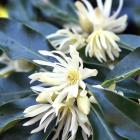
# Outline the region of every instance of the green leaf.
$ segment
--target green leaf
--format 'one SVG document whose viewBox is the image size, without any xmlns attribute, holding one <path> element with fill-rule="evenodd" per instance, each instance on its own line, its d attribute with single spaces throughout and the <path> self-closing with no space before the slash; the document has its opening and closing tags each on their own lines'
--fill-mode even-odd
<svg viewBox="0 0 140 140">
<path fill-rule="evenodd" d="M 41 34 L 45 37 L 48 35 L 53 33 L 57 31 L 58 28 L 57 28 L 50 24 L 46 22 L 42 22 L 28 21 L 29 22 L 24 22 L 25 25 L 31 28 Z"/>
<path fill-rule="evenodd" d="M 34 20 L 37 18 L 34 11 L 33 6 L 33 1 L 35 0 L 17 0 L 19 1 L 15 0 L 11 0 L 13 1 L 9 1 L 8 0 L 7 5 L 9 12 L 10 18 L 13 19 L 21 21 L 25 21 Z"/>
<path fill-rule="evenodd" d="M 21 23 L 11 20 L 1 19 L 0 22 L 0 48 L 6 52 L 7 52 L 10 57 L 10 58 L 15 59 L 25 59 L 30 60 L 37 59 L 41 59 L 48 60 L 37 52 L 39 51 L 37 50 L 50 50 L 46 42 L 46 40 L 43 36 L 27 26 Z M 48 30 L 50 29 L 45 29 Z"/>
<path fill-rule="evenodd" d="M 105 118 L 100 109 L 98 106 L 99 105 L 94 104 L 93 106 L 92 104 L 91 111 L 89 117 L 91 124 L 93 128 L 93 130 L 94 138 L 92 139 L 99 140 L 120 140 L 123 138 L 121 138 L 115 133 L 113 131 L 111 128 L 111 127 L 107 122 L 105 119 Z"/>
<path fill-rule="evenodd" d="M 30 88 L 28 76 L 27 78 L 27 74 L 21 74 L 17 73 L 15 74 L 14 74 L 7 78 L 1 78 L 0 81 L 0 106 L 1 106 L 7 103 L 23 98 L 33 95 L 34 95 L 34 94 Z"/>
<path fill-rule="evenodd" d="M 125 94 L 124 95 L 130 98 L 136 99 L 140 99 L 140 86 L 139 82 L 138 84 L 136 80 L 132 79 L 127 79 L 129 80 L 125 80 L 121 82 L 117 83 L 116 89 L 117 91 L 121 91 Z"/>
<path fill-rule="evenodd" d="M 140 48 L 137 48 L 136 50 L 128 55 L 117 64 L 113 70 L 108 73 L 106 80 L 103 84 L 103 86 L 107 86 L 113 83 L 114 82 L 118 82 L 133 76 L 139 74 L 140 72 Z"/>
<path fill-rule="evenodd" d="M 8 140 L 46 140 L 46 134 L 42 132 L 44 131 L 38 132 L 40 133 L 30 134 L 30 131 L 35 128 L 32 128 L 35 126 L 24 127 L 22 126 L 23 122 L 22 122 L 18 125 L 17 125 L 11 129 L 1 135 L 1 138 L 5 140 L 5 139 Z"/>
<path fill-rule="evenodd" d="M 34 134 L 30 134 L 31 130 L 35 129 L 38 125 L 37 124 L 30 126 L 26 126 L 28 127 L 21 126 L 25 123 L 23 122 L 28 120 L 27 119 L 25 120 L 19 121 L 21 122 L 17 124 L 17 122 L 15 126 L 8 130 L 0 136 L 1 137 L 4 139 L 7 138 L 5 139 L 14 140 L 48 140 L 53 136 L 51 135 L 50 135 L 55 126 L 56 120 L 52 121 L 51 123 L 46 130 L 45 134 L 43 131 L 41 131 L 39 132 Z M 32 103 L 28 104 L 29 105 Z"/>
<path fill-rule="evenodd" d="M 119 35 L 120 39 L 121 39 L 119 43 L 120 47 L 131 51 L 135 50 L 135 49 L 140 47 L 140 36 L 127 34 L 121 34 L 123 35 Z"/>
<path fill-rule="evenodd" d="M 23 113 L 24 109 L 31 105 L 35 104 L 35 99 L 33 98 L 27 98 L 23 99 L 20 99 L 17 101 L 12 102 L 4 105 L 0 107 L 0 133 L 2 133 L 6 131 L 17 124 L 18 122 L 24 118 Z"/>
<path fill-rule="evenodd" d="M 55 25 L 63 26 L 63 25 L 71 23 L 78 23 L 78 19 L 76 14 L 75 13 L 75 7 L 72 1 L 64 1 L 60 0 L 58 1 L 54 0 L 52 1 L 48 2 L 50 3 L 45 4 L 41 1 L 36 1 L 34 2 L 34 6 L 40 11 L 43 17 L 44 20 L 44 18 L 48 21 L 54 24 Z"/>
<path fill-rule="evenodd" d="M 84 140 L 81 132 L 81 129 L 78 129 L 75 140 Z"/>
<path fill-rule="evenodd" d="M 100 107 L 101 108 L 106 120 L 112 127 L 115 132 L 122 137 L 127 138 L 131 140 L 139 140 L 140 134 L 140 105 L 136 104 L 136 103 L 121 96 L 111 91 L 104 89 L 100 89 L 89 86 L 88 87 L 88 88 L 95 96 L 98 102 L 98 104 Z"/>
</svg>

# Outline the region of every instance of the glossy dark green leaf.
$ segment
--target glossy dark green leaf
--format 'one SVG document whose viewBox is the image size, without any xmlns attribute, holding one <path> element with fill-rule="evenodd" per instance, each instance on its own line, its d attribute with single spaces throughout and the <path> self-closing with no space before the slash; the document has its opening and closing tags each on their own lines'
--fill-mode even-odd
<svg viewBox="0 0 140 140">
<path fill-rule="evenodd" d="M 24 24 L 28 26 L 34 30 L 38 32 L 44 36 L 46 37 L 48 35 L 53 33 L 57 31 L 58 28 L 57 28 L 50 24 L 46 22 L 40 22 L 30 21 L 28 22 L 24 22 Z"/>
<path fill-rule="evenodd" d="M 138 84 L 136 80 L 132 79 L 127 79 L 129 80 L 125 80 L 121 82 L 117 83 L 116 89 L 117 91 L 121 91 L 125 94 L 124 95 L 130 98 L 136 99 L 140 99 L 140 86 L 139 82 Z"/>
<path fill-rule="evenodd" d="M 27 98 L 23 99 L 20 99 L 17 101 L 12 102 L 4 105 L 0 107 L 0 133 L 2 133 L 14 126 L 21 120 L 24 118 L 23 115 L 23 113 L 24 109 L 31 105 L 35 104 L 35 99 L 33 98 Z"/>
<path fill-rule="evenodd" d="M 94 136 L 93 140 L 95 139 L 96 140 L 122 140 L 122 138 L 121 138 L 115 133 L 111 127 L 107 122 L 105 119 L 105 118 L 100 109 L 95 103 L 93 106 L 92 104 L 91 111 L 89 117 L 91 124 L 93 128 L 93 132 Z"/>
<path fill-rule="evenodd" d="M 60 26 L 70 23 L 77 23 L 78 21 L 78 19 L 75 13 L 75 8 L 72 1 L 68 0 L 70 1 L 63 1 L 61 0 L 57 1 L 53 0 L 46 4 L 40 1 L 36 1 L 34 2 L 34 6 L 38 9 L 39 9 L 43 17 L 48 21 L 54 24 L 54 25 L 58 25 Z"/>
<path fill-rule="evenodd" d="M 43 133 L 43 131 L 39 132 L 40 133 L 30 134 L 30 132 L 33 128 L 34 130 L 34 126 L 23 127 L 22 125 L 23 123 L 23 121 L 21 122 L 17 125 L 15 126 L 11 129 L 1 135 L 2 140 L 46 140 L 46 133 Z"/>
<path fill-rule="evenodd" d="M 140 48 L 137 48 L 136 50 L 128 55 L 118 63 L 112 71 L 108 73 L 106 80 L 106 81 L 102 84 L 106 86 L 111 84 L 113 82 L 118 82 L 133 76 L 139 74 L 140 72 Z"/>
<path fill-rule="evenodd" d="M 82 137 L 81 129 L 78 129 L 76 136 L 76 139 L 74 140 L 83 140 L 83 135 Z"/>
<path fill-rule="evenodd" d="M 18 125 L 9 130 L 5 133 L 0 136 L 2 140 L 46 140 L 46 133 L 43 133 L 43 131 L 39 132 L 40 133 L 30 134 L 30 132 L 33 128 L 34 130 L 33 126 L 25 127 L 22 126 L 22 123 L 19 124 L 21 125 Z"/>
<path fill-rule="evenodd" d="M 123 34 L 119 36 L 121 40 L 120 40 L 119 44 L 120 42 L 120 47 L 131 51 L 135 50 L 135 49 L 140 47 L 140 36 L 127 34 Z"/>
<path fill-rule="evenodd" d="M 43 36 L 27 26 L 18 22 L 11 20 L 1 19 L 0 22 L 0 48 L 7 52 L 9 56 L 13 59 L 26 59 L 30 60 L 35 59 L 45 59 L 46 61 L 46 58 L 39 54 L 38 51 L 39 50 L 50 50 L 46 42 L 46 40 Z M 49 34 L 51 32 L 50 30 Z M 50 29 L 45 29 L 48 30 Z"/>
<path fill-rule="evenodd" d="M 90 86 L 88 86 L 89 90 L 94 94 L 98 102 L 98 104 L 101 108 L 106 120 L 112 127 L 116 133 L 122 137 L 127 138 L 131 140 L 139 140 L 140 134 L 140 105 L 136 104 L 136 103 L 111 91 L 103 89 L 94 88 Z"/>
<path fill-rule="evenodd" d="M 27 74 L 21 74 L 15 73 L 17 74 L 14 74 L 7 78 L 0 78 L 0 106 L 4 105 L 5 104 L 13 101 L 16 100 L 30 96 L 34 94 L 30 88 L 29 80 Z"/>
</svg>

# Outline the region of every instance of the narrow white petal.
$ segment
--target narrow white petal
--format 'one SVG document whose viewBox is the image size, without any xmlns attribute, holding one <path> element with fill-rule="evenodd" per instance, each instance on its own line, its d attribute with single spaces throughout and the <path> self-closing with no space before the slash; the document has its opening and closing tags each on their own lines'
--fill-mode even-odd
<svg viewBox="0 0 140 140">
<path fill-rule="evenodd" d="M 40 125 L 46 120 L 48 116 L 52 114 L 54 111 L 54 109 L 52 109 L 48 111 L 42 118 L 40 122 Z"/>
<path fill-rule="evenodd" d="M 44 105 L 44 106 L 38 108 L 29 112 L 30 113 L 25 114 L 25 117 L 33 117 L 46 111 L 52 106 L 45 104 Z"/>
<path fill-rule="evenodd" d="M 66 87 L 66 86 L 69 84 L 65 83 L 59 86 L 55 86 L 48 88 L 44 88 L 43 91 L 48 92 L 54 92 L 59 91 Z"/>
<path fill-rule="evenodd" d="M 69 89 L 69 87 L 67 87 L 61 92 L 60 93 L 56 98 L 54 101 L 53 106 L 54 108 L 59 106 L 61 103 L 66 97 L 68 93 Z"/>
<path fill-rule="evenodd" d="M 93 76 L 95 76 L 99 73 L 98 72 L 96 69 L 92 69 L 84 68 L 82 75 L 82 78 L 83 80 Z"/>
<path fill-rule="evenodd" d="M 60 132 L 62 129 L 65 123 L 65 119 L 64 119 L 61 121 L 60 122 L 57 129 L 56 128 L 56 132 L 52 139 L 53 140 L 57 140 L 59 136 Z"/>
<path fill-rule="evenodd" d="M 105 34 L 100 34 L 100 37 L 101 43 L 104 49 L 107 49 L 108 48 L 106 43 L 106 39 L 104 35 Z"/>
<path fill-rule="evenodd" d="M 43 104 L 37 104 L 39 105 L 34 105 L 29 107 L 24 110 L 24 113 L 28 113 L 41 107 L 45 105 Z"/>
<path fill-rule="evenodd" d="M 66 120 L 65 126 L 64 126 L 62 134 L 62 139 L 65 139 L 63 140 L 67 139 L 68 134 L 69 132 L 71 121 L 71 116 L 69 115 Z"/>
<path fill-rule="evenodd" d="M 94 10 L 92 6 L 89 1 L 85 0 L 82 0 L 86 6 L 89 12 L 89 17 L 92 16 L 96 15 L 95 14 Z"/>
<path fill-rule="evenodd" d="M 47 128 L 51 122 L 52 122 L 55 117 L 55 114 L 53 114 L 47 118 L 46 123 L 44 130 L 44 134 L 46 132 Z"/>
<path fill-rule="evenodd" d="M 77 84 L 74 85 L 72 85 L 69 87 L 69 91 L 68 91 L 70 96 L 73 97 L 75 97 L 75 99 L 78 95 L 79 86 L 78 88 L 79 85 Z"/>
<path fill-rule="evenodd" d="M 117 10 L 111 17 L 111 19 L 115 19 L 119 14 L 122 8 L 124 0 L 123 2 L 123 0 L 119 0 L 119 5 Z"/>
<path fill-rule="evenodd" d="M 75 110 L 71 109 L 72 117 L 71 123 L 70 130 L 72 133 L 72 137 L 74 137 L 75 136 L 78 129 L 77 115 L 76 114 Z"/>
<path fill-rule="evenodd" d="M 41 50 L 38 52 L 43 55 L 55 58 L 56 60 L 64 65 L 67 65 L 66 61 L 60 57 L 55 55 L 52 53 L 47 51 Z"/>
<path fill-rule="evenodd" d="M 43 115 L 44 114 L 41 114 L 32 119 L 23 124 L 23 126 L 29 126 L 35 123 L 41 119 Z"/>
<path fill-rule="evenodd" d="M 88 140 L 88 138 L 84 131 L 82 129 L 82 135 L 84 140 Z"/>
<path fill-rule="evenodd" d="M 44 91 L 46 88 L 39 86 L 32 86 L 31 89 L 35 91 L 40 92 Z"/>
<path fill-rule="evenodd" d="M 69 58 L 63 53 L 59 51 L 51 51 L 54 53 L 58 54 L 68 63 L 69 62 Z"/>
<path fill-rule="evenodd" d="M 42 65 L 54 67 L 56 64 L 51 62 L 44 61 L 40 60 L 32 60 L 36 63 Z"/>
<path fill-rule="evenodd" d="M 44 122 L 44 123 L 35 129 L 31 131 L 31 134 L 36 133 L 44 129 L 46 125 L 47 121 Z"/>
<path fill-rule="evenodd" d="M 112 3 L 112 0 L 105 0 L 104 9 L 104 13 L 107 17 L 110 16 Z"/>
<path fill-rule="evenodd" d="M 65 115 L 66 116 L 68 110 L 69 109 L 65 108 L 60 116 L 58 121 L 62 121 L 60 120 L 64 119 Z M 57 121 L 57 123 L 58 123 L 58 122 Z"/>
<path fill-rule="evenodd" d="M 79 123 L 79 124 L 86 135 L 88 135 L 88 138 L 91 134 L 91 131 L 84 123 L 80 122 Z"/>
<path fill-rule="evenodd" d="M 103 12 L 104 9 L 102 0 L 97 0 L 97 4 L 100 10 Z"/>
</svg>

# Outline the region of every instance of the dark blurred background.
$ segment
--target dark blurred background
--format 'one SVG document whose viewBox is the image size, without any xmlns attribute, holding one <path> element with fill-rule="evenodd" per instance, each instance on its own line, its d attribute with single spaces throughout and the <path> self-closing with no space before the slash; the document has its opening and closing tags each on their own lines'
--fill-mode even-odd
<svg viewBox="0 0 140 140">
<path fill-rule="evenodd" d="M 120 15 L 125 14 L 129 15 L 128 16 L 128 27 L 125 32 L 125 33 L 134 34 L 140 35 L 140 0 L 124 0 L 124 5 Z M 35 19 L 33 10 L 30 9 L 29 6 L 33 0 L 5 0 L 0 0 L 0 5 L 7 6 L 10 10 L 11 16 L 12 14 L 14 15 L 15 13 L 16 17 L 18 17 L 27 18 L 25 14 L 21 15 L 23 9 L 27 12 L 29 16 L 33 16 L 32 17 L 31 19 Z M 51 2 L 56 4 L 57 7 L 59 2 L 59 1 L 63 1 L 63 3 L 67 3 L 71 1 L 75 2 L 74 1 L 76 0 L 50 0 Z M 117 8 L 119 0 L 113 0 L 113 10 L 115 10 Z M 90 0 L 93 5 L 96 6 L 96 0 Z M 42 0 L 34 0 L 37 1 L 44 1 Z M 20 1 L 21 1 L 22 4 L 20 6 Z M 15 9 L 16 11 L 16 12 L 14 11 Z M 43 21 L 43 18 L 42 19 Z"/>
</svg>

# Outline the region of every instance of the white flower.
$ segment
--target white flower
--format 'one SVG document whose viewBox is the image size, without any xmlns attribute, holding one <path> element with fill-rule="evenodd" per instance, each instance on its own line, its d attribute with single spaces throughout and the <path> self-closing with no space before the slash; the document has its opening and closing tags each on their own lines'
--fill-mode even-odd
<svg viewBox="0 0 140 140">
<path fill-rule="evenodd" d="M 51 123 L 51 122 L 56 120 L 56 122 L 54 128 L 56 128 L 55 131 L 55 133 L 52 139 L 53 140 L 57 140 L 60 136 L 60 132 L 62 132 L 62 136 L 61 139 L 64 140 L 75 140 L 78 127 L 81 127 L 82 132 L 84 140 L 87 140 L 92 134 L 92 129 L 89 121 L 87 115 L 82 113 L 76 106 L 74 103 L 75 101 L 75 99 L 71 99 L 66 102 L 60 104 L 59 106 L 58 113 L 56 113 L 51 103 L 42 104 L 38 104 L 33 106 L 28 107 L 24 112 L 25 114 L 25 118 L 31 118 L 29 121 L 22 125 L 24 126 L 28 126 L 36 123 L 39 122 L 39 126 L 35 129 L 30 132 L 32 133 L 36 133 L 42 130 L 44 130 L 44 134 L 45 133 L 48 127 Z"/>
<path fill-rule="evenodd" d="M 69 53 L 69 48 L 71 45 L 77 49 L 75 50 L 78 50 L 85 46 L 86 44 L 85 45 L 86 41 L 85 38 L 81 35 L 74 29 L 71 31 L 71 30 L 67 28 L 68 29 L 63 29 L 59 30 L 55 33 L 48 36 L 47 37 L 47 38 L 51 44 L 54 48 L 61 51 L 65 53 Z"/>
<path fill-rule="evenodd" d="M 82 0 L 82 2 L 78 1 L 76 4 L 78 10 L 78 14 L 79 14 L 85 17 L 88 21 L 88 22 L 93 23 L 90 26 L 92 25 L 93 26 L 93 30 L 103 29 L 104 30 L 111 31 L 117 33 L 119 33 L 125 30 L 127 25 L 127 15 L 124 15 L 118 18 L 117 18 L 122 8 L 123 4 L 123 0 L 119 0 L 119 5 L 116 11 L 112 13 L 111 11 L 112 3 L 113 0 L 105 0 L 104 5 L 102 0 L 96 0 L 97 2 L 97 7 L 94 9 L 90 3 L 86 0 Z"/>
<path fill-rule="evenodd" d="M 120 54 L 121 50 L 118 45 L 117 43 L 120 39 L 119 37 L 112 32 L 103 30 L 102 29 L 98 29 L 100 30 L 95 31 L 88 37 L 87 41 L 88 43 L 86 48 L 85 51 L 86 56 L 88 56 L 89 54 L 90 57 L 95 56 L 100 62 L 107 61 L 107 57 L 113 61 L 115 60 L 115 57 L 119 57 L 119 52 Z"/>
<path fill-rule="evenodd" d="M 33 65 L 30 63 L 24 60 L 11 60 L 4 52 L 0 57 L 0 63 L 6 65 L 5 67 L 0 69 L 0 75 L 3 76 L 7 76 L 9 73 L 14 71 L 15 72 L 28 72 L 32 70 L 33 69 Z"/>
<path fill-rule="evenodd" d="M 32 89 L 36 92 L 40 94 L 43 93 L 51 93 L 59 94 L 55 100 L 53 105 L 56 106 L 60 103 L 66 98 L 72 98 L 72 97 L 76 98 L 80 91 L 80 95 L 83 96 L 86 94 L 85 89 L 86 89 L 86 85 L 84 81 L 86 79 L 90 77 L 95 76 L 97 75 L 97 71 L 96 69 L 92 69 L 84 68 L 82 59 L 79 56 L 79 54 L 72 45 L 70 51 L 70 56 L 66 56 L 64 53 L 57 51 L 47 52 L 49 51 L 39 51 L 41 54 L 50 57 L 51 57 L 56 60 L 52 62 L 50 62 L 39 60 L 33 60 L 38 64 L 43 65 L 47 67 L 52 67 L 52 70 L 49 70 L 49 69 L 45 71 L 35 73 L 28 77 L 31 79 L 31 82 L 38 81 L 42 83 L 36 86 L 33 86 Z"/>
<path fill-rule="evenodd" d="M 74 45 L 77 50 L 82 49 L 80 48 L 86 47 L 85 52 L 86 56 L 92 57 L 96 57 L 100 62 L 105 62 L 110 59 L 112 61 L 116 60 L 114 59 L 118 57 L 121 51 L 119 47 L 118 43 L 120 40 L 119 36 L 118 36 L 114 33 L 120 33 L 124 31 L 126 29 L 127 25 L 127 15 L 124 15 L 120 17 L 118 17 L 123 5 L 123 0 L 119 0 L 119 5 L 116 11 L 114 12 L 111 11 L 112 4 L 113 0 L 105 0 L 104 4 L 102 0 L 96 0 L 97 2 L 97 6 L 95 9 L 87 0 L 83 0 L 81 1 L 77 1 L 75 4 L 77 8 L 77 12 L 79 19 L 79 24 L 75 25 L 71 23 L 65 27 L 66 29 L 59 30 L 59 31 L 47 37 L 49 41 L 52 45 L 55 48 L 65 53 L 69 52 L 70 45 Z"/>
<path fill-rule="evenodd" d="M 123 2 L 123 0 L 119 0 L 119 5 L 117 10 L 111 15 L 111 12 L 112 0 L 105 0 L 104 5 L 102 1 L 103 0 L 97 0 L 97 7 L 94 9 L 90 3 L 86 0 L 81 1 L 83 2 L 77 2 L 76 5 L 78 9 L 79 19 L 82 27 L 85 28 L 88 26 L 87 30 L 88 29 L 93 29 L 88 33 L 91 33 L 88 38 L 87 40 L 87 44 L 85 52 L 86 56 L 92 57 L 94 56 L 95 57 L 101 62 L 105 61 L 106 62 L 108 58 L 114 61 L 116 57 L 119 57 L 119 54 L 121 50 L 117 44 L 120 39 L 115 33 L 119 33 L 124 31 L 126 29 L 127 25 L 127 16 L 125 15 L 118 18 L 117 18 L 122 8 Z M 86 23 L 84 23 L 84 19 L 86 19 Z M 82 18 L 83 20 L 80 19 Z"/>
</svg>

